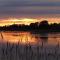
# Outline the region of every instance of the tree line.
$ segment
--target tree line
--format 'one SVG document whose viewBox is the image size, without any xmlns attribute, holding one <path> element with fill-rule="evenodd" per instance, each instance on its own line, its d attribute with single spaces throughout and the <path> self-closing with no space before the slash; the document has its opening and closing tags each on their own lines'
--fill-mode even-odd
<svg viewBox="0 0 60 60">
<path fill-rule="evenodd" d="M 60 32 L 60 23 L 57 23 L 49 24 L 48 21 L 44 20 L 44 21 L 32 23 L 30 25 L 18 24 L 20 25 L 15 24 L 7 26 L 3 26 L 2 28 L 0 25 L 0 31 L 29 31 L 42 32 Z"/>
</svg>

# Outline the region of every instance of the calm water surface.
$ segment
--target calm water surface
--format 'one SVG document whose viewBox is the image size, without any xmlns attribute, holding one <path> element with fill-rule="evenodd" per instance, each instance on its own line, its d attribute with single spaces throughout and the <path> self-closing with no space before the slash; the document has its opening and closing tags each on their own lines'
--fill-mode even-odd
<svg viewBox="0 0 60 60">
<path fill-rule="evenodd" d="M 52 33 L 38 34 L 34 34 L 30 32 L 0 32 L 0 43 L 4 43 L 8 42 L 9 43 L 13 43 L 17 44 L 17 43 L 22 44 L 26 44 L 37 45 L 35 44 L 39 45 L 37 44 L 41 45 L 43 43 L 45 45 L 55 45 L 59 43 L 60 43 L 60 33 Z"/>
</svg>

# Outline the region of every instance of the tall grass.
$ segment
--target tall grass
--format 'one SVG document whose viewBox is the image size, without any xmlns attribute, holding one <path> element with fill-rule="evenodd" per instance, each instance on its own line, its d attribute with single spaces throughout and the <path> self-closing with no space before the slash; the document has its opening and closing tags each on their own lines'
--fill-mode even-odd
<svg viewBox="0 0 60 60">
<path fill-rule="evenodd" d="M 37 44 L 39 45 L 31 45 L 29 44 L 23 45 L 18 42 L 18 44 L 13 44 L 6 42 L 8 43 L 0 43 L 0 60 L 60 60 L 60 49 L 59 42 L 57 45 L 53 46 L 54 45 L 50 46 L 52 45 L 46 45 L 46 47 L 42 41 L 42 44 L 41 45 Z M 3 36 L 2 32 L 1 35 L 2 39 L 4 39 Z"/>
<path fill-rule="evenodd" d="M 2 43 L 1 45 L 0 43 L 0 60 L 59 60 L 60 58 L 60 46 L 59 45 L 53 46 L 46 46 L 42 45 L 44 46 L 38 45 L 25 45 L 15 44 L 5 43 L 7 44 Z"/>
</svg>

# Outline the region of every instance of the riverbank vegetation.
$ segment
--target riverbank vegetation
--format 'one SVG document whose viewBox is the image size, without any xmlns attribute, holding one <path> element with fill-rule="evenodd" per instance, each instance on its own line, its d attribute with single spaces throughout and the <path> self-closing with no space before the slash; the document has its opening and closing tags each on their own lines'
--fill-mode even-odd
<svg viewBox="0 0 60 60">
<path fill-rule="evenodd" d="M 32 23 L 30 25 L 26 25 L 22 24 L 23 25 L 19 24 L 15 24 L 6 26 L 0 27 L 0 31 L 26 31 L 39 32 L 60 32 L 60 23 L 57 23 L 49 24 L 48 21 L 44 20 L 44 21 Z"/>
</svg>

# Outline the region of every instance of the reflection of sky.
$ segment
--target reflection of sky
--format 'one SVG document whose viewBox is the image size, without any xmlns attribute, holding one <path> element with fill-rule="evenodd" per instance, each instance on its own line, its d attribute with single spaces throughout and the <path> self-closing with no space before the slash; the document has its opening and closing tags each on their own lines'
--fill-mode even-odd
<svg viewBox="0 0 60 60">
<path fill-rule="evenodd" d="M 44 15 L 55 14 L 53 15 L 57 14 L 60 14 L 60 7 L 59 9 L 60 5 L 60 0 L 0 0 L 0 19 L 2 17 L 6 17 L 10 16 L 15 17 L 20 17 L 18 16 L 22 17 L 20 16 L 27 16 L 25 17 L 30 16 L 37 16 Z"/>
<path fill-rule="evenodd" d="M 53 34 L 55 33 L 49 34 L 51 33 L 44 35 L 46 34 L 32 34 L 29 32 L 3 32 L 2 35 L 3 35 L 3 39 L 2 39 L 0 34 L 0 42 L 2 42 L 7 43 L 5 42 L 13 43 L 17 44 L 19 42 L 21 44 L 29 44 L 29 43 L 33 45 L 34 44 L 40 44 L 41 46 L 42 42 L 45 44 L 54 45 L 58 44 L 58 41 L 60 45 L 60 40 L 59 42 L 60 38 L 60 33 L 57 33 Z"/>
<path fill-rule="evenodd" d="M 0 41 L 1 39 L 3 40 L 1 41 L 0 42 L 4 41 L 3 42 L 7 43 L 6 42 L 11 43 L 15 43 L 18 44 L 16 43 L 25 44 L 37 44 L 38 41 L 36 37 L 35 39 L 35 35 L 33 35 L 28 32 L 21 32 L 19 33 L 15 32 L 17 33 L 10 32 L 6 33 L 8 32 L 4 33 L 2 33 L 3 37 L 3 39 L 0 37 Z"/>
</svg>

